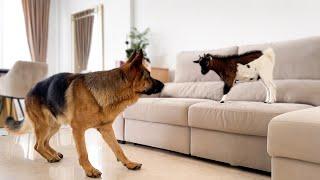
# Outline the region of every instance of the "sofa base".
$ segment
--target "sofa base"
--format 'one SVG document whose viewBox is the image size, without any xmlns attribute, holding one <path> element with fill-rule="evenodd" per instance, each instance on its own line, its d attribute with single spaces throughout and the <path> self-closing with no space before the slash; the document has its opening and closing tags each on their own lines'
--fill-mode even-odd
<svg viewBox="0 0 320 180">
<path fill-rule="evenodd" d="M 270 172 L 271 168 L 271 160 L 267 152 L 267 137 L 252 136 L 236 134 L 227 133 L 216 131 L 205 130 L 196 128 L 191 128 L 191 155 L 203 158 L 224 162 L 228 163 L 234 166 L 242 166 L 261 170 Z"/>
<path fill-rule="evenodd" d="M 113 129 L 117 140 L 120 141 L 124 141 L 124 120 L 121 115 L 119 116 L 115 119 L 115 120 L 113 124 Z"/>
<path fill-rule="evenodd" d="M 320 164 L 317 164 L 304 161 L 296 160 L 287 158 L 275 157 L 277 158 L 272 158 L 272 180 L 319 180 L 320 176 Z"/>
<path fill-rule="evenodd" d="M 155 147 L 187 154 L 190 154 L 190 128 L 186 127 L 151 122 L 136 120 L 129 119 L 125 119 L 125 141 Z"/>
</svg>

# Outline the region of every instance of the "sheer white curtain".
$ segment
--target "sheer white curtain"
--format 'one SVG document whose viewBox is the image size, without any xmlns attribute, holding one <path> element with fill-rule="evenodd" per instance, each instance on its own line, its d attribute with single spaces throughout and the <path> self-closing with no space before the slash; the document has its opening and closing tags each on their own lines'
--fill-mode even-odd
<svg viewBox="0 0 320 180">
<path fill-rule="evenodd" d="M 14 63 L 19 60 L 31 61 L 31 58 L 29 50 L 25 27 L 24 17 L 21 0 L 0 0 L 0 68 L 11 68 Z"/>
</svg>

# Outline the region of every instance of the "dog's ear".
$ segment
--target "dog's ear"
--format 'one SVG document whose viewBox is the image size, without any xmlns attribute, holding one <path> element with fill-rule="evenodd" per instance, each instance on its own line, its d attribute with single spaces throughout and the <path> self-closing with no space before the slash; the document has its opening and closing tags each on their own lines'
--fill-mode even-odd
<svg viewBox="0 0 320 180">
<path fill-rule="evenodd" d="M 135 56 L 130 64 L 132 67 L 140 67 L 138 66 L 142 65 L 143 59 L 143 51 L 141 50 L 137 50 L 139 51 L 135 54 L 137 55 Z"/>
<path fill-rule="evenodd" d="M 135 50 L 131 55 L 127 61 L 127 63 L 131 63 L 137 54 L 137 50 Z"/>
<path fill-rule="evenodd" d="M 192 62 L 196 63 L 199 63 L 201 61 L 199 60 L 197 60 Z"/>
</svg>

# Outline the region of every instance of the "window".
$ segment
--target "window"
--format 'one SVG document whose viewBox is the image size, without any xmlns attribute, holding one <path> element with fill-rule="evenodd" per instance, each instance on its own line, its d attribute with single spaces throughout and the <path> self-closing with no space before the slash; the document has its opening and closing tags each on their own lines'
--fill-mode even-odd
<svg viewBox="0 0 320 180">
<path fill-rule="evenodd" d="M 98 71 L 103 69 L 102 44 L 102 31 L 101 27 L 103 23 L 102 22 L 101 24 L 102 20 L 98 18 L 102 18 L 96 13 L 94 15 L 94 20 L 92 32 L 91 46 L 90 51 L 88 62 L 87 70 L 90 71 Z"/>
<path fill-rule="evenodd" d="M 11 68 L 14 63 L 19 60 L 31 61 L 31 58 L 28 45 L 25 27 L 24 17 L 21 0 L 0 0 L 0 68 Z"/>
</svg>

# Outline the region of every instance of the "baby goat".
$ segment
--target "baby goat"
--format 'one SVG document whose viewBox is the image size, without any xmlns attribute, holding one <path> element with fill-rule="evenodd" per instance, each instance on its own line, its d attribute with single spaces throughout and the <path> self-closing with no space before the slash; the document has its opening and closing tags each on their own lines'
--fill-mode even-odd
<svg viewBox="0 0 320 180">
<path fill-rule="evenodd" d="M 201 73 L 204 75 L 210 71 L 208 70 L 212 70 L 216 72 L 224 82 L 223 94 L 224 94 L 220 102 L 222 103 L 226 100 L 226 96 L 235 83 L 240 82 L 256 81 L 261 79 L 262 83 L 266 89 L 267 93 L 265 103 L 274 103 L 276 100 L 276 87 L 273 81 L 273 72 L 275 61 L 275 55 L 273 49 L 269 48 L 263 51 L 252 51 L 239 55 L 221 56 L 217 55 L 205 54 L 193 63 L 199 63 L 201 67 Z"/>
</svg>

